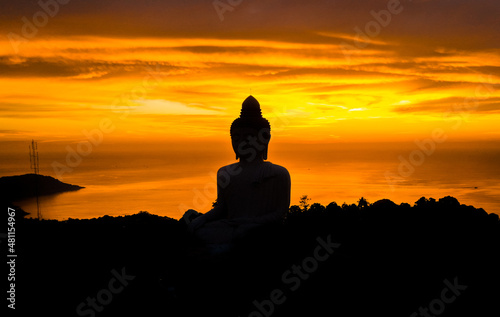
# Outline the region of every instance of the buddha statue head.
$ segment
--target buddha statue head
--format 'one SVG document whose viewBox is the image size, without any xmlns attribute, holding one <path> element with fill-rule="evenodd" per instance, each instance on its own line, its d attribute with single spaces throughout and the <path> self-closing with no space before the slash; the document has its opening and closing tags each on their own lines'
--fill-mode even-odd
<svg viewBox="0 0 500 317">
<path fill-rule="evenodd" d="M 262 115 L 259 102 L 252 96 L 248 96 L 243 102 L 240 117 L 234 120 L 231 126 L 230 131 L 233 149 L 236 155 L 236 159 L 240 158 L 245 161 L 250 162 L 257 160 L 267 160 L 268 146 L 270 139 L 270 123 Z"/>
</svg>

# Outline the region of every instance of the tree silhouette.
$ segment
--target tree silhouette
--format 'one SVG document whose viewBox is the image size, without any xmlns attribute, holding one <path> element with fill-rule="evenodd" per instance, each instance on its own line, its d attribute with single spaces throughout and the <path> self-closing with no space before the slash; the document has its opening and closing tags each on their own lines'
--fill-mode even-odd
<svg viewBox="0 0 500 317">
<path fill-rule="evenodd" d="M 316 214 L 321 214 L 325 212 L 326 208 L 322 205 L 319 203 L 314 203 L 309 207 L 308 211 L 311 213 Z"/>
<path fill-rule="evenodd" d="M 363 197 L 361 197 L 358 201 L 358 207 L 359 209 L 363 209 L 367 207 L 368 207 L 369 204 L 367 200 Z"/>
<path fill-rule="evenodd" d="M 441 205 L 451 207 L 456 207 L 460 206 L 460 204 L 458 200 L 454 197 L 450 196 L 445 196 L 447 197 L 440 198 L 438 201 Z"/>
<path fill-rule="evenodd" d="M 299 215 L 301 213 L 301 209 L 300 207 L 296 205 L 291 205 L 293 206 L 290 206 L 289 210 L 289 214 L 293 216 L 295 215 Z"/>
<path fill-rule="evenodd" d="M 312 199 L 307 196 L 309 195 L 303 195 L 299 200 L 299 204 L 303 212 L 306 212 L 309 208 L 310 205 L 309 202 Z"/>
</svg>

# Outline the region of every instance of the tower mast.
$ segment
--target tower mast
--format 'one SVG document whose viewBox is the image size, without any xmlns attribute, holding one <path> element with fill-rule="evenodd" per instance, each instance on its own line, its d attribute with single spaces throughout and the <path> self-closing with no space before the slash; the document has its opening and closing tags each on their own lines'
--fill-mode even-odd
<svg viewBox="0 0 500 317">
<path fill-rule="evenodd" d="M 37 143 L 33 139 L 30 146 L 29 145 L 30 153 L 30 169 L 34 171 L 35 177 L 35 191 L 37 207 L 37 217 L 40 221 L 42 217 L 39 204 L 39 158 L 38 154 Z"/>
</svg>

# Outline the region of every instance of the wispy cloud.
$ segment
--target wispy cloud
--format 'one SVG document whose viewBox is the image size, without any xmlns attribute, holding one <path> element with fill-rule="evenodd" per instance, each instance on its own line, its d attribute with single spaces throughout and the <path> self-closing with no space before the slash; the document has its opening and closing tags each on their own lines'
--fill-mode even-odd
<svg viewBox="0 0 500 317">
<path fill-rule="evenodd" d="M 201 104 L 195 103 L 185 104 L 180 102 L 165 100 L 136 100 L 132 102 L 138 103 L 138 107 L 132 108 L 132 113 L 145 114 L 168 115 L 215 115 L 220 114 L 220 109 L 215 108 L 211 108 Z"/>
<path fill-rule="evenodd" d="M 15 53 L 6 36 L 0 38 L 0 122 L 4 130 L 19 131 L 28 124 L 52 137 L 59 133 L 55 127 L 73 137 L 105 117 L 116 118 L 118 108 L 110 108 L 119 99 L 131 113 L 126 120 L 121 120 L 117 135 L 126 131 L 152 131 L 160 136 L 168 126 L 168 134 L 187 133 L 186 127 L 198 134 L 221 132 L 238 115 L 242 100 L 251 93 L 258 97 L 265 115 L 276 119 L 286 115 L 289 130 L 282 132 L 292 138 L 320 138 L 331 134 L 331 126 L 335 124 L 335 136 L 359 138 L 354 131 L 363 120 L 363 135 L 394 138 L 402 128 L 408 134 L 426 133 L 428 127 L 418 122 L 424 117 L 431 120 L 474 94 L 476 87 L 486 82 L 494 89 L 488 98 L 478 100 L 478 107 L 470 112 L 472 122 L 481 116 L 482 129 L 494 129 L 499 118 L 500 82 L 500 25 L 497 18 L 500 2 L 495 0 L 417 1 L 401 1 L 405 11 L 392 19 L 390 24 L 364 48 L 355 50 L 347 63 L 341 44 L 359 40 L 355 28 L 363 29 L 373 18 L 371 12 L 386 9 L 387 0 L 369 0 L 360 5 L 355 1 L 334 1 L 319 3 L 307 1 L 245 1 L 221 23 L 210 2 L 199 0 L 186 2 L 172 1 L 107 1 L 89 0 L 61 6 L 58 14 L 31 39 L 21 44 L 19 52 Z M 14 32 L 22 36 L 23 16 L 30 18 L 40 9 L 36 2 L 14 1 L 3 9 L 0 21 L 0 34 Z M 143 85 L 149 69 L 159 70 L 163 81 L 151 86 L 143 99 L 132 94 Z"/>
</svg>

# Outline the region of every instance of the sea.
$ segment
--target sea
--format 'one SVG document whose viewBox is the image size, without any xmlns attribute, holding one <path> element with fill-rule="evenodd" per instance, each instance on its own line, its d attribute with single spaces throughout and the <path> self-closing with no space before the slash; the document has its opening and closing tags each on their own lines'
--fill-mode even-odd
<svg viewBox="0 0 500 317">
<path fill-rule="evenodd" d="M 420 147 L 414 142 L 398 143 L 317 143 L 311 144 L 289 143 L 271 143 L 268 160 L 289 169 L 292 181 L 291 204 L 298 205 L 301 196 L 306 195 L 311 198 L 310 203 L 328 204 L 332 202 L 356 204 L 362 196 L 370 203 L 386 198 L 398 204 L 405 202 L 412 205 L 421 197 L 438 199 L 447 196 L 454 196 L 460 203 L 484 209 L 489 213 L 500 214 L 500 142 L 461 142 L 437 144 Z M 78 143 L 68 144 L 60 143 L 38 142 L 40 174 L 52 176 L 66 183 L 84 186 L 81 190 L 40 197 L 38 202 L 43 219 L 86 219 L 104 216 L 130 215 L 142 211 L 178 219 L 189 209 L 205 212 L 209 211 L 216 198 L 216 171 L 222 166 L 237 162 L 229 144 L 221 142 L 147 143 L 138 142 L 109 144 L 105 146 L 92 149 L 91 153 L 72 158 L 69 153 L 77 149 Z M 0 142 L 0 176 L 20 175 L 31 172 L 27 142 Z M 33 198 L 14 202 L 33 217 L 37 215 L 37 200 Z M 52 166 L 66 166 L 61 171 Z"/>
</svg>

